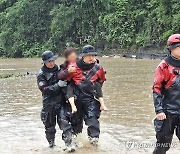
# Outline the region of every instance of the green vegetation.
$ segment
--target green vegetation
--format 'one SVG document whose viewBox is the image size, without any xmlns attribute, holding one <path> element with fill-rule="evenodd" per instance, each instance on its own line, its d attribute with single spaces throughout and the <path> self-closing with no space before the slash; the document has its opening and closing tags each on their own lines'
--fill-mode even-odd
<svg viewBox="0 0 180 154">
<path fill-rule="evenodd" d="M 159 48 L 164 47 L 167 37 L 173 33 L 180 33 L 180 28 L 179 24 L 180 18 L 180 14 L 179 12 L 180 0 L 0 0 L 0 57 L 39 57 L 44 50 L 52 50 L 60 54 L 66 46 L 73 46 L 77 48 L 81 47 L 84 44 L 90 43 L 96 46 L 101 51 L 110 51 L 107 49 L 116 49 L 120 51 L 135 51 L 141 47 L 149 46 L 150 45 Z"/>
<path fill-rule="evenodd" d="M 23 75 L 19 73 L 20 74 L 0 74 L 0 79 L 8 78 L 13 77 L 23 77 L 25 75 Z"/>
</svg>

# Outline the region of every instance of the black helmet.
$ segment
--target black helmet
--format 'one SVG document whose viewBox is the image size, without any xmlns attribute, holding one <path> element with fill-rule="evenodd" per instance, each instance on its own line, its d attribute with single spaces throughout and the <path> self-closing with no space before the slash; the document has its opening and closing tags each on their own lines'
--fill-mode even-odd
<svg viewBox="0 0 180 154">
<path fill-rule="evenodd" d="M 80 55 L 80 56 L 84 57 L 82 56 L 91 55 L 97 55 L 97 52 L 96 52 L 94 47 L 91 45 L 88 45 L 84 46 Z"/>
<path fill-rule="evenodd" d="M 50 61 L 56 60 L 58 57 L 59 56 L 54 55 L 52 51 L 45 51 L 44 53 L 43 51 L 42 58 L 44 64 Z"/>
</svg>

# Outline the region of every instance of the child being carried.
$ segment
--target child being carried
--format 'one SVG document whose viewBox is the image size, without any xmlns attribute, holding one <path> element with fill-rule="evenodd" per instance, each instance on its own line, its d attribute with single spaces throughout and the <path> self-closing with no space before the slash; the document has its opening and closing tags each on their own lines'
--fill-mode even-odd
<svg viewBox="0 0 180 154">
<path fill-rule="evenodd" d="M 61 68 L 59 73 L 58 74 L 58 78 L 61 80 L 66 80 L 67 77 L 72 73 L 76 72 L 76 68 L 75 67 L 71 65 L 71 63 L 76 61 L 77 60 L 77 56 L 76 51 L 74 48 L 67 48 L 64 53 L 65 61 L 60 67 Z M 107 107 L 105 105 L 103 97 L 102 87 L 102 83 L 101 83 L 97 81 L 95 82 L 94 83 L 94 90 L 97 92 L 94 95 L 95 99 L 97 99 L 99 101 L 100 105 L 100 110 L 108 111 Z M 71 106 L 72 112 L 73 113 L 77 112 L 77 108 L 75 104 L 74 85 L 73 83 L 69 83 L 67 89 L 67 97 L 69 102 Z M 99 60 L 95 59 L 94 62 L 99 63 Z"/>
</svg>

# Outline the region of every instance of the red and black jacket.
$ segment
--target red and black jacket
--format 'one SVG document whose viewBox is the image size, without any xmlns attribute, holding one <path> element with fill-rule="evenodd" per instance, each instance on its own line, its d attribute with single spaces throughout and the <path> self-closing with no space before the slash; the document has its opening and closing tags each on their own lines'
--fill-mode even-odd
<svg viewBox="0 0 180 154">
<path fill-rule="evenodd" d="M 155 74 L 155 78 L 153 88 L 153 94 L 155 110 L 156 113 L 167 112 L 171 113 L 172 114 L 180 114 L 180 71 L 180 60 L 177 59 L 171 56 L 169 56 L 163 60 L 159 65 L 156 70 Z"/>
<path fill-rule="evenodd" d="M 82 65 L 81 63 L 83 63 L 82 60 L 83 59 L 78 59 L 77 62 L 71 63 L 68 65 L 74 65 L 72 66 L 76 67 L 76 71 L 75 73 L 71 73 L 67 78 L 67 80 L 69 80 L 73 79 L 76 85 L 77 85 L 82 81 L 86 78 L 85 77 L 84 73 L 87 73 L 88 74 L 96 63 L 94 64 L 87 65 L 85 64 Z M 105 72 L 103 68 L 101 66 L 100 68 L 90 80 L 92 83 L 96 81 L 101 82 L 99 83 L 103 83 L 106 79 L 105 76 Z"/>
<path fill-rule="evenodd" d="M 75 67 L 76 67 L 76 72 L 73 73 L 68 76 L 67 79 L 68 81 L 73 80 L 75 84 L 81 91 L 83 93 L 86 95 L 91 96 L 93 96 L 95 86 L 94 83 L 97 82 L 102 83 L 106 80 L 105 76 L 105 72 L 103 68 L 98 63 L 88 64 L 84 63 L 82 59 L 78 59 L 76 62 L 72 63 L 69 64 L 72 65 Z"/>
</svg>

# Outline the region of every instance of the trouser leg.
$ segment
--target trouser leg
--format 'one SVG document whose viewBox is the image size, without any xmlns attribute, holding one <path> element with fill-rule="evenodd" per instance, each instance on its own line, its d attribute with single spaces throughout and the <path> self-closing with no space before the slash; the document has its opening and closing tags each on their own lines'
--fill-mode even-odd
<svg viewBox="0 0 180 154">
<path fill-rule="evenodd" d="M 176 135 L 178 138 L 180 142 L 180 115 L 178 115 L 176 121 Z"/>
<path fill-rule="evenodd" d="M 160 121 L 156 119 L 155 121 L 156 135 L 157 143 L 156 141 L 156 146 L 153 152 L 153 154 L 166 154 L 166 153 L 170 148 L 172 140 L 175 127 L 173 122 L 173 118 L 171 116 L 167 115 L 167 117 L 164 121 Z"/>
<path fill-rule="evenodd" d="M 70 110 L 69 106 L 64 105 L 63 107 L 62 105 L 59 115 L 58 120 L 58 124 L 60 128 L 63 132 L 62 134 L 62 138 L 64 141 L 66 145 L 70 145 L 72 142 L 72 135 L 73 131 L 72 126 L 70 122 L 70 118 L 71 118 L 69 114 L 67 113 L 71 113 L 68 111 Z"/>
<path fill-rule="evenodd" d="M 88 126 L 87 131 L 89 137 L 94 138 L 99 138 L 100 132 L 100 124 L 98 120 L 100 115 L 100 107 L 99 102 L 98 102 L 94 99 L 88 99 L 88 101 L 84 101 L 83 103 L 84 107 L 84 116 L 85 124 Z"/>
<path fill-rule="evenodd" d="M 42 109 L 41 115 L 41 119 L 43 123 L 45 126 L 45 132 L 47 141 L 50 143 L 54 142 L 55 138 L 56 128 L 55 130 L 56 120 L 56 116 L 54 110 L 54 108 L 50 106 L 51 107 L 46 107 Z"/>
<path fill-rule="evenodd" d="M 82 102 L 76 101 L 75 104 L 76 102 L 77 112 L 73 114 L 71 120 L 73 131 L 73 132 L 76 136 L 78 133 L 82 133 L 83 125 L 83 115 L 84 111 L 83 113 L 83 107 L 81 103 Z"/>
<path fill-rule="evenodd" d="M 47 139 L 49 143 L 54 142 L 55 138 L 55 135 L 56 131 L 55 126 L 51 127 L 46 127 L 45 125 L 45 129 L 46 139 Z"/>
<path fill-rule="evenodd" d="M 100 125 L 98 119 L 95 117 L 91 117 L 93 118 L 85 118 L 85 124 L 88 126 L 87 131 L 89 137 L 93 138 L 97 137 L 95 138 L 99 138 L 100 130 Z"/>
<path fill-rule="evenodd" d="M 73 134 L 78 135 L 76 134 L 82 133 L 83 125 L 83 117 L 78 117 L 80 116 L 73 115 L 72 119 L 73 117 L 72 126 L 73 130 Z"/>
</svg>

